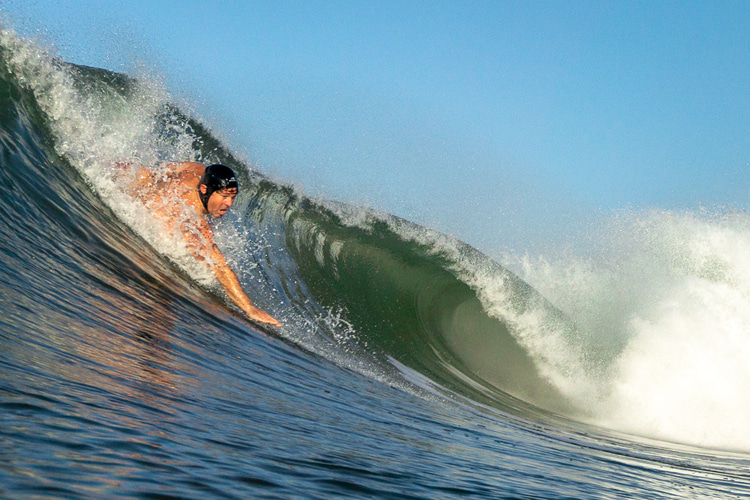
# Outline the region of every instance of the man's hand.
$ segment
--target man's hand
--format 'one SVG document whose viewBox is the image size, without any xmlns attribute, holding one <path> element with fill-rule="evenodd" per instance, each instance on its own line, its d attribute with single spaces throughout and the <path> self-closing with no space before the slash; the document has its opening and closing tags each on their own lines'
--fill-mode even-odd
<svg viewBox="0 0 750 500">
<path fill-rule="evenodd" d="M 280 327 L 281 323 L 264 311 L 259 309 L 254 306 L 249 307 L 244 310 L 248 317 L 254 321 L 262 323 L 269 324 L 273 326 Z"/>
<path fill-rule="evenodd" d="M 236 305 L 246 313 L 249 318 L 255 321 L 272 325 L 278 327 L 282 325 L 279 322 L 263 310 L 258 309 L 244 292 L 235 273 L 230 268 L 226 263 L 225 259 L 216 245 L 212 242 L 211 251 L 211 256 L 213 260 L 213 264 L 212 268 L 215 275 L 229 297 Z"/>
</svg>

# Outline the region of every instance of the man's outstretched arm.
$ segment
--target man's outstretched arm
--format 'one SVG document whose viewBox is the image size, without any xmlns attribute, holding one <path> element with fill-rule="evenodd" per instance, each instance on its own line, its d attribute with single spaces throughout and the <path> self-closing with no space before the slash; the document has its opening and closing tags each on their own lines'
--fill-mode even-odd
<svg viewBox="0 0 750 500">
<path fill-rule="evenodd" d="M 279 322 L 267 313 L 257 308 L 243 290 L 236 275 L 227 264 L 225 259 L 214 243 L 212 246 L 211 256 L 213 261 L 212 268 L 214 274 L 231 300 L 253 320 L 259 322 L 270 324 L 274 326 L 282 326 Z"/>
</svg>

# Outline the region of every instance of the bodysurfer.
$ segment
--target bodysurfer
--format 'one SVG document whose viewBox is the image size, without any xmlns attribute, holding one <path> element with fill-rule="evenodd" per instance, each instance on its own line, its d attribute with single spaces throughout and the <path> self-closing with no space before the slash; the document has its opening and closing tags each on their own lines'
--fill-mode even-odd
<svg viewBox="0 0 750 500">
<path fill-rule="evenodd" d="M 280 323 L 266 312 L 257 308 L 243 290 L 236 275 L 228 265 L 225 258 L 215 243 L 212 229 L 206 216 L 222 217 L 232 205 L 238 193 L 239 186 L 233 171 L 228 167 L 218 164 L 206 167 L 200 163 L 190 162 L 168 164 L 164 172 L 156 173 L 146 168 L 142 168 L 137 172 L 135 181 L 129 186 L 131 194 L 143 202 L 152 213 L 167 224 L 170 231 L 177 225 L 186 240 L 191 253 L 199 260 L 204 261 L 208 258 L 213 273 L 231 300 L 254 321 L 279 327 Z"/>
</svg>

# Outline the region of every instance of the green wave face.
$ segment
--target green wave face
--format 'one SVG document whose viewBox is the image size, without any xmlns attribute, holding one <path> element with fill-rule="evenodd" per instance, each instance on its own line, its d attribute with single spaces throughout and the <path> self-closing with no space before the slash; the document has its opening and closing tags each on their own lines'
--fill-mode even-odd
<svg viewBox="0 0 750 500">
<path fill-rule="evenodd" d="M 364 227 L 345 226 L 336 214 L 308 203 L 288 216 L 286 235 L 288 246 L 311 293 L 322 305 L 344 311 L 361 344 L 375 345 L 388 357 L 421 373 L 434 382 L 479 401 L 506 408 L 524 406 L 519 400 L 553 411 L 571 412 L 564 399 L 540 373 L 532 359 L 516 339 L 511 325 L 488 315 L 474 290 L 457 276 L 458 261 L 429 243 L 422 243 L 400 236 L 386 221 L 375 219 Z M 520 308 L 544 302 L 531 288 L 505 269 L 465 244 L 454 242 L 462 254 L 469 254 L 493 269 L 497 279 L 504 282 Z M 396 224 L 415 230 L 426 231 L 399 219 Z"/>
</svg>

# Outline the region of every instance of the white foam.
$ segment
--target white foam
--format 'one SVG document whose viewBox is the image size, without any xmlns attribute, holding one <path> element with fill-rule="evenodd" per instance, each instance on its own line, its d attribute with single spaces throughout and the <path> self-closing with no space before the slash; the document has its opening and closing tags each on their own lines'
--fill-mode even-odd
<svg viewBox="0 0 750 500">
<path fill-rule="evenodd" d="M 744 213 L 720 215 L 655 211 L 631 214 L 611 220 L 601 231 L 602 248 L 583 259 L 569 257 L 553 262 L 525 260 L 523 277 L 560 307 L 575 321 L 582 332 L 580 349 L 589 357 L 581 385 L 595 381 L 597 397 L 575 399 L 594 415 L 593 423 L 640 435 L 712 448 L 750 450 L 750 400 L 746 399 L 750 385 L 750 277 L 750 218 Z"/>
</svg>

